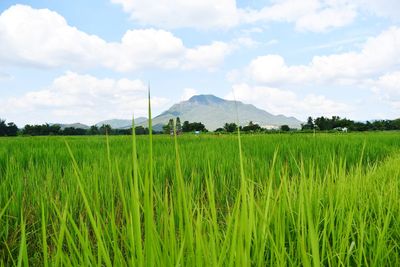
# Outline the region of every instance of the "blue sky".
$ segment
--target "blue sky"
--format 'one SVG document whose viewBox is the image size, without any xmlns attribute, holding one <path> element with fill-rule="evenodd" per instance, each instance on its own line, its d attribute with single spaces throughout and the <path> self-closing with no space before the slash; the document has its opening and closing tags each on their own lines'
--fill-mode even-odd
<svg viewBox="0 0 400 267">
<path fill-rule="evenodd" d="M 336 115 L 358 120 L 377 119 L 392 119 L 400 116 L 400 0 L 276 0 L 266 1 L 204 0 L 200 1 L 178 0 L 95 0 L 80 1 L 52 0 L 20 1 L 2 0 L 0 4 L 0 117 L 15 122 L 20 126 L 29 123 L 62 122 L 69 123 L 78 122 L 93 124 L 101 120 L 115 118 L 130 118 L 133 112 L 137 116 L 146 116 L 146 88 L 150 81 L 152 93 L 153 113 L 157 114 L 176 102 L 187 99 L 192 95 L 209 93 L 225 98 L 251 103 L 272 113 L 288 115 L 304 120 L 309 116 Z"/>
</svg>

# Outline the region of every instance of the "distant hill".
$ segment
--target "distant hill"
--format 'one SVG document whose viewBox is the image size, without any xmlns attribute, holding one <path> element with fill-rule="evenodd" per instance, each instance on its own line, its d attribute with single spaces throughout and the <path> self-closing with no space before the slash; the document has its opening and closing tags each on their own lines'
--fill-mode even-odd
<svg viewBox="0 0 400 267">
<path fill-rule="evenodd" d="M 288 125 L 292 128 L 300 128 L 301 121 L 293 117 L 287 117 L 283 115 L 274 115 L 256 107 L 250 104 L 245 104 L 239 101 L 226 100 L 212 95 L 196 95 L 185 101 L 175 104 L 170 108 L 153 119 L 153 128 L 156 130 L 161 130 L 163 125 L 164 125 L 172 118 L 180 117 L 182 124 L 185 120 L 192 122 L 202 122 L 208 130 L 214 130 L 222 126 L 228 122 L 233 122 L 237 123 L 239 118 L 239 124 L 243 126 L 247 125 L 251 121 L 258 124 L 263 127 L 268 128 L 277 128 L 283 125 Z M 148 124 L 147 120 L 138 124 L 143 125 Z"/>
<path fill-rule="evenodd" d="M 96 123 L 97 128 L 98 127 L 100 127 L 103 125 L 109 125 L 114 129 L 127 129 L 132 127 L 132 120 L 122 119 L 109 119 L 111 120 L 106 120 Z M 140 117 L 135 119 L 135 124 L 139 125 L 140 124 L 148 120 L 144 117 Z"/>
<path fill-rule="evenodd" d="M 297 119 L 293 117 L 289 117 L 282 115 L 274 115 L 264 110 L 258 108 L 250 104 L 245 104 L 239 101 L 226 100 L 212 95 L 196 95 L 185 101 L 180 102 L 174 105 L 159 115 L 153 118 L 153 129 L 157 131 L 161 131 L 163 125 L 167 124 L 170 118 L 180 117 L 182 124 L 185 120 L 192 122 L 201 122 L 205 125 L 207 129 L 212 131 L 224 125 L 226 123 L 232 122 L 237 123 L 239 118 L 239 124 L 243 126 L 247 125 L 251 121 L 258 124 L 262 127 L 267 128 L 277 128 L 283 125 L 287 125 L 292 128 L 301 128 L 301 122 Z M 110 125 L 114 129 L 127 129 L 131 128 L 131 120 L 125 119 L 109 119 L 94 124 L 99 127 L 106 124 Z M 70 127 L 86 129 L 91 127 L 81 123 L 67 124 L 57 124 L 63 129 Z M 143 117 L 135 118 L 135 125 L 147 127 L 148 123 L 148 119 Z"/>
<path fill-rule="evenodd" d="M 64 124 L 58 123 L 54 123 L 49 125 L 56 125 L 60 126 L 60 127 L 63 131 L 66 128 L 72 127 L 75 128 L 83 129 L 87 129 L 91 128 L 87 125 L 80 123 Z"/>
</svg>

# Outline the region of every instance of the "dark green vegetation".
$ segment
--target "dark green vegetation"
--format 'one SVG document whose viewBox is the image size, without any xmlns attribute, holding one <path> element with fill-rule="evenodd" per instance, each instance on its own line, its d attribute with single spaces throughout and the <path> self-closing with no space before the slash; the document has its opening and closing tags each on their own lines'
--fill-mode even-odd
<svg viewBox="0 0 400 267">
<path fill-rule="evenodd" d="M 318 117 L 314 119 L 312 117 L 308 117 L 307 122 L 308 123 L 302 124 L 302 130 L 312 130 L 314 129 L 324 131 L 328 131 L 333 130 L 337 128 L 346 128 L 352 131 L 381 131 L 396 130 L 400 130 L 400 119 L 390 120 L 378 120 L 362 122 L 357 122 L 345 118 L 341 118 L 338 116 L 333 116 L 330 118 L 322 116 L 323 117 Z"/>
<path fill-rule="evenodd" d="M 122 266 L 126 265 L 171 266 L 336 266 L 344 265 L 400 266 L 400 155 L 400 133 L 385 133 L 243 135 L 240 144 L 236 135 L 205 135 L 199 136 L 183 135 L 176 138 L 161 135 L 153 137 L 153 144 L 149 145 L 149 137 L 111 136 L 108 143 L 105 136 L 85 137 L 52 137 L 0 138 L 0 266 L 24 265 L 55 266 Z"/>
<path fill-rule="evenodd" d="M 5 120 L 0 119 L 0 136 L 17 136 L 18 131 L 18 127 L 12 122 L 8 123 L 7 124 Z"/>
<path fill-rule="evenodd" d="M 301 125 L 301 130 L 295 129 L 291 129 L 289 125 L 282 125 L 278 128 L 268 129 L 262 127 L 258 124 L 251 121 L 245 126 L 238 126 L 235 122 L 225 123 L 222 127 L 215 129 L 215 133 L 235 133 L 238 128 L 244 133 L 262 133 L 287 132 L 292 131 L 301 132 L 320 131 L 324 132 L 331 131 L 341 131 L 344 129 L 354 132 L 375 131 L 389 131 L 400 130 L 400 119 L 392 120 L 380 120 L 361 122 L 357 122 L 336 116 L 329 118 L 324 116 L 316 118 L 308 117 L 307 122 Z M 21 130 L 12 122 L 8 123 L 4 120 L 0 119 L 0 136 L 15 136 L 19 135 L 34 136 L 61 135 L 69 136 L 90 135 L 104 135 L 107 133 L 110 135 L 132 135 L 132 127 L 122 128 L 113 128 L 108 124 L 104 124 L 100 126 L 95 125 L 85 128 L 69 127 L 62 127 L 56 124 L 26 125 Z M 177 133 L 198 131 L 203 132 L 208 132 L 205 126 L 202 122 L 194 122 L 184 121 L 183 125 L 180 122 L 180 117 L 171 118 L 167 124 L 163 125 L 159 131 L 153 131 L 154 134 L 172 134 L 173 131 L 174 119 L 177 121 Z M 135 135 L 145 135 L 149 134 L 149 128 L 142 126 L 135 126 Z M 143 122 L 143 118 L 140 120 Z"/>
</svg>

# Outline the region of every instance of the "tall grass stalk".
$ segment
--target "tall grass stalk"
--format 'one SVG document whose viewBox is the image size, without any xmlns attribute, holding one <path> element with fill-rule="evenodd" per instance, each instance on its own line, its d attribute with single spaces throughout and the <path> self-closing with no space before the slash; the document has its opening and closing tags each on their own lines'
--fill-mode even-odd
<svg viewBox="0 0 400 267">
<path fill-rule="evenodd" d="M 267 266 L 362 266 L 395 266 L 400 264 L 400 208 L 398 204 L 400 185 L 400 139 L 396 133 L 353 134 L 343 135 L 282 135 L 194 136 L 135 136 L 134 130 L 131 137 L 65 137 L 13 138 L 0 138 L 0 266 L 125 266 Z"/>
</svg>

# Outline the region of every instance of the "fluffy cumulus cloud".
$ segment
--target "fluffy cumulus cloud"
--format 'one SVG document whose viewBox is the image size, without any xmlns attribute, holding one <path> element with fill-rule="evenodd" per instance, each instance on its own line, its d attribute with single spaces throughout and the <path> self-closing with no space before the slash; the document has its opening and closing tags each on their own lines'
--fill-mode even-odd
<svg viewBox="0 0 400 267">
<path fill-rule="evenodd" d="M 234 45 L 227 44 L 223 42 L 214 42 L 210 45 L 200 46 L 195 49 L 187 49 L 185 56 L 186 59 L 184 64 L 183 62 L 183 67 L 187 69 L 192 69 L 200 67 L 201 68 L 210 70 L 214 70 L 215 66 L 219 66 L 223 61 L 226 56 L 231 53 L 234 48 Z"/>
<path fill-rule="evenodd" d="M 267 5 L 259 9 L 249 8 L 239 8 L 234 0 L 221 0 L 217 1 L 211 0 L 196 1 L 192 0 L 149 0 L 145 1 L 137 0 L 111 0 L 113 3 L 120 4 L 125 12 L 129 13 L 132 19 L 144 25 L 153 25 L 161 27 L 175 28 L 190 27 L 203 29 L 216 28 L 228 28 L 244 24 L 258 23 L 281 22 L 293 23 L 298 30 L 319 32 L 347 25 L 353 22 L 360 13 L 365 12 L 380 16 L 396 19 L 400 16 L 400 2 L 396 0 L 300 0 L 273 0 Z"/>
<path fill-rule="evenodd" d="M 396 71 L 383 75 L 377 79 L 372 81 L 368 81 L 367 84 L 372 87 L 373 92 L 383 101 L 389 104 L 396 109 L 400 111 L 400 71 Z"/>
<path fill-rule="evenodd" d="M 319 32 L 351 24 L 357 15 L 355 8 L 355 6 L 346 1 L 331 1 L 309 0 L 298 1 L 296 0 L 275 0 L 269 5 L 259 10 L 254 10 L 248 11 L 248 14 L 243 17 L 244 22 L 273 22 L 273 21 L 293 23 L 298 31 L 310 31 Z"/>
<path fill-rule="evenodd" d="M 322 95 L 312 94 L 308 94 L 304 96 L 298 96 L 295 92 L 288 90 L 273 87 L 261 86 L 251 86 L 244 83 L 233 85 L 232 92 L 226 96 L 229 99 L 234 99 L 248 103 L 252 103 L 259 107 L 264 109 L 274 114 L 282 114 L 296 117 L 305 120 L 305 116 L 311 115 L 312 116 L 322 116 L 345 115 L 352 111 L 351 107 L 344 103 L 331 100 Z"/>
<path fill-rule="evenodd" d="M 119 80 L 106 78 L 100 79 L 90 75 L 82 75 L 72 72 L 68 72 L 57 78 L 47 87 L 40 90 L 28 92 L 21 96 L 0 100 L 0 112 L 18 123 L 35 122 L 39 123 L 48 122 L 80 122 L 89 124 L 93 124 L 106 118 L 130 118 L 133 112 L 138 116 L 145 116 L 147 113 L 147 86 L 140 80 L 119 79 Z M 163 98 L 152 98 L 152 105 L 155 109 L 160 108 L 164 108 L 168 100 Z"/>
<path fill-rule="evenodd" d="M 4 11 L 0 16 L 0 65 L 13 64 L 26 65 L 41 67 L 54 67 L 65 66 L 73 68 L 103 67 L 118 71 L 126 72 L 148 67 L 157 67 L 166 69 L 179 68 L 183 69 L 190 68 L 196 68 L 215 69 L 231 51 L 231 45 L 221 42 L 216 42 L 206 45 L 189 48 L 184 45 L 182 40 L 166 30 L 146 29 L 130 30 L 125 33 L 120 42 L 108 42 L 95 35 L 90 35 L 74 27 L 70 26 L 62 16 L 55 12 L 45 9 L 36 9 L 23 5 L 15 5 Z M 201 57 L 203 53 L 207 53 L 204 61 Z"/>
<path fill-rule="evenodd" d="M 213 27 L 231 27 L 237 25 L 238 21 L 238 11 L 235 0 L 203 0 L 199 1 L 181 0 L 110 0 L 114 3 L 122 5 L 124 11 L 130 14 L 132 19 L 146 25 L 148 24 L 163 27 L 173 28 L 180 27 L 210 28 Z"/>
<path fill-rule="evenodd" d="M 106 42 L 98 37 L 86 34 L 68 25 L 63 17 L 54 12 L 45 9 L 37 10 L 27 6 L 17 5 L 11 7 L 3 12 L 0 16 L 0 57 L 2 62 L 20 63 L 47 67 L 56 66 L 64 64 L 82 64 L 87 65 L 98 59 L 96 54 L 100 55 L 106 46 Z"/>
<path fill-rule="evenodd" d="M 319 94 L 309 94 L 302 98 L 298 97 L 294 91 L 283 90 L 277 88 L 308 88 L 326 86 L 338 90 L 345 88 L 355 87 L 366 92 L 373 92 L 375 105 L 388 105 L 396 110 L 400 110 L 400 74 L 399 70 L 400 62 L 400 27 L 391 27 L 378 35 L 370 38 L 361 46 L 359 51 L 352 51 L 344 53 L 321 56 L 314 56 L 308 64 L 298 65 L 287 64 L 281 55 L 270 55 L 260 56 L 252 60 L 248 66 L 234 75 L 233 83 L 238 83 L 244 76 L 244 83 L 253 84 L 254 86 L 243 85 L 234 87 L 241 99 L 252 98 L 247 100 L 257 101 L 266 108 L 289 114 L 311 114 L 318 115 L 341 114 L 346 115 L 345 111 L 352 112 L 345 104 L 330 100 Z"/>
<path fill-rule="evenodd" d="M 392 27 L 377 36 L 367 40 L 360 51 L 355 51 L 324 56 L 314 56 L 310 63 L 305 65 L 288 65 L 280 55 L 268 55 L 258 57 L 251 62 L 245 71 L 250 78 L 255 81 L 263 84 L 302 83 L 313 83 L 317 82 L 321 83 L 325 82 L 343 84 L 359 83 L 371 77 L 377 77 L 391 71 L 395 70 L 400 65 L 400 28 L 396 27 Z"/>
</svg>

